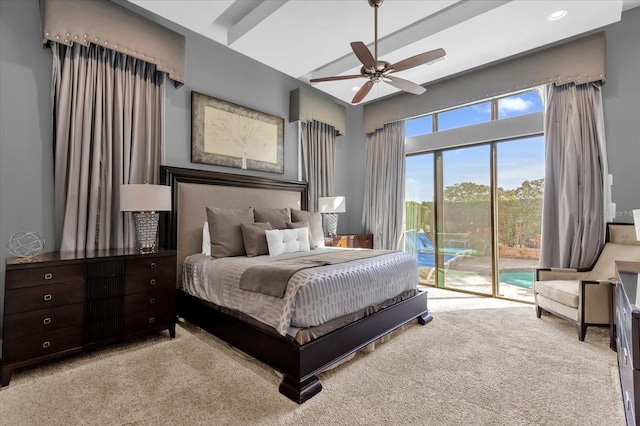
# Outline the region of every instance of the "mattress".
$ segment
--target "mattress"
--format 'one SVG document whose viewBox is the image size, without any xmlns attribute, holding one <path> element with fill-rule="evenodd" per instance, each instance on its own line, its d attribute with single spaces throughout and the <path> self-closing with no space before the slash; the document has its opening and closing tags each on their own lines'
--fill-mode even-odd
<svg viewBox="0 0 640 426">
<path fill-rule="evenodd" d="M 283 254 L 278 256 L 234 257 L 215 259 L 203 254 L 188 256 L 184 262 L 181 289 L 187 293 L 222 307 L 238 311 L 269 326 L 282 335 L 291 335 L 298 329 L 318 326 L 368 307 L 376 305 L 409 291 L 415 291 L 419 280 L 416 259 L 405 252 L 391 251 L 384 255 L 337 264 L 299 270 L 293 275 L 282 298 L 240 289 L 240 275 L 249 267 L 278 260 L 337 250 L 348 250 L 337 248 L 319 248 L 311 252 Z"/>
</svg>

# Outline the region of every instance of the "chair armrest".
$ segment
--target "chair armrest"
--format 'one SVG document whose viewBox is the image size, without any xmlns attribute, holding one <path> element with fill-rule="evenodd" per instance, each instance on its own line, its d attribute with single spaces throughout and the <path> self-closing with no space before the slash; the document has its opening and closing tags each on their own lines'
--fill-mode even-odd
<svg viewBox="0 0 640 426">
<path fill-rule="evenodd" d="M 580 299 L 582 306 L 582 312 L 584 312 L 583 320 L 587 323 L 596 324 L 609 324 L 610 320 L 610 313 L 611 305 L 609 297 L 609 280 L 584 280 L 580 282 Z"/>
<path fill-rule="evenodd" d="M 536 281 L 561 280 L 580 280 L 586 278 L 587 272 L 581 271 L 571 268 L 536 268 L 535 273 Z"/>
</svg>

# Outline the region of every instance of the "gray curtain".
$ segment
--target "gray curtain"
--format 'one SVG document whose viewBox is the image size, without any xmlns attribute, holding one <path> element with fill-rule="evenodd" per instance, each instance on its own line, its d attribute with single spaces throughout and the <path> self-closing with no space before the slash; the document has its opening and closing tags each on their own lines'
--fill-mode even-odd
<svg viewBox="0 0 640 426">
<path fill-rule="evenodd" d="M 53 54 L 53 68 L 52 83 L 56 246 L 63 251 L 131 247 L 135 246 L 135 231 L 132 219 L 119 211 L 119 185 L 125 183 L 157 183 L 161 153 L 161 124 L 163 74 L 157 71 L 154 65 L 96 45 L 83 46 L 77 43 L 72 46 L 50 43 Z"/>
<path fill-rule="evenodd" d="M 605 222 L 603 169 L 606 170 L 606 161 L 600 150 L 603 144 L 601 88 L 599 82 L 580 85 L 571 84 L 561 85 L 550 84 L 546 87 L 545 100 L 545 184 L 543 199 L 543 211 L 540 261 L 541 267 L 560 267 L 583 268 L 589 267 L 595 262 L 604 242 Z"/>
<path fill-rule="evenodd" d="M 308 211 L 316 211 L 318 197 L 329 196 L 333 196 L 336 158 L 336 131 L 333 126 L 323 123 L 314 120 L 310 122 L 301 122 L 300 132 L 301 139 L 302 161 L 302 178 L 308 182 Z"/>
<path fill-rule="evenodd" d="M 395 123 L 388 124 L 374 133 L 367 134 L 365 149 L 365 187 L 362 225 L 366 232 L 373 234 L 375 249 L 402 250 L 405 180 L 405 125 L 403 120 Z"/>
</svg>

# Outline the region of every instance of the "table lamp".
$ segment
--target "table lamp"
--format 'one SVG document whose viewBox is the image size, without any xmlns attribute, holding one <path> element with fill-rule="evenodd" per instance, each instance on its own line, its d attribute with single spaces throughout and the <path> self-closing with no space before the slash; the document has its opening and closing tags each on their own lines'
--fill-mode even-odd
<svg viewBox="0 0 640 426">
<path fill-rule="evenodd" d="M 318 202 L 319 206 L 318 211 L 324 215 L 326 222 L 327 232 L 329 236 L 337 236 L 338 213 L 346 212 L 345 205 L 345 196 L 336 196 L 334 197 L 319 197 Z"/>
<path fill-rule="evenodd" d="M 126 184 L 120 186 L 120 210 L 134 212 L 134 217 L 138 244 L 138 248 L 141 253 L 151 253 L 156 251 L 157 247 L 157 235 L 159 219 L 159 211 L 166 211 L 171 210 L 171 190 L 170 186 L 163 185 L 141 184 Z"/>
</svg>

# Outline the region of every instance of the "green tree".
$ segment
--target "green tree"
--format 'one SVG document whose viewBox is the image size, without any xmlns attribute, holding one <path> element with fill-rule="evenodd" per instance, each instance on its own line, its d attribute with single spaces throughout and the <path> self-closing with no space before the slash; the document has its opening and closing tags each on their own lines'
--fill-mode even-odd
<svg viewBox="0 0 640 426">
<path fill-rule="evenodd" d="M 484 201 L 489 200 L 490 194 L 490 187 L 487 185 L 483 185 L 470 182 L 464 182 L 456 184 L 444 188 L 444 197 L 445 201 L 463 202 L 476 201 Z"/>
</svg>

